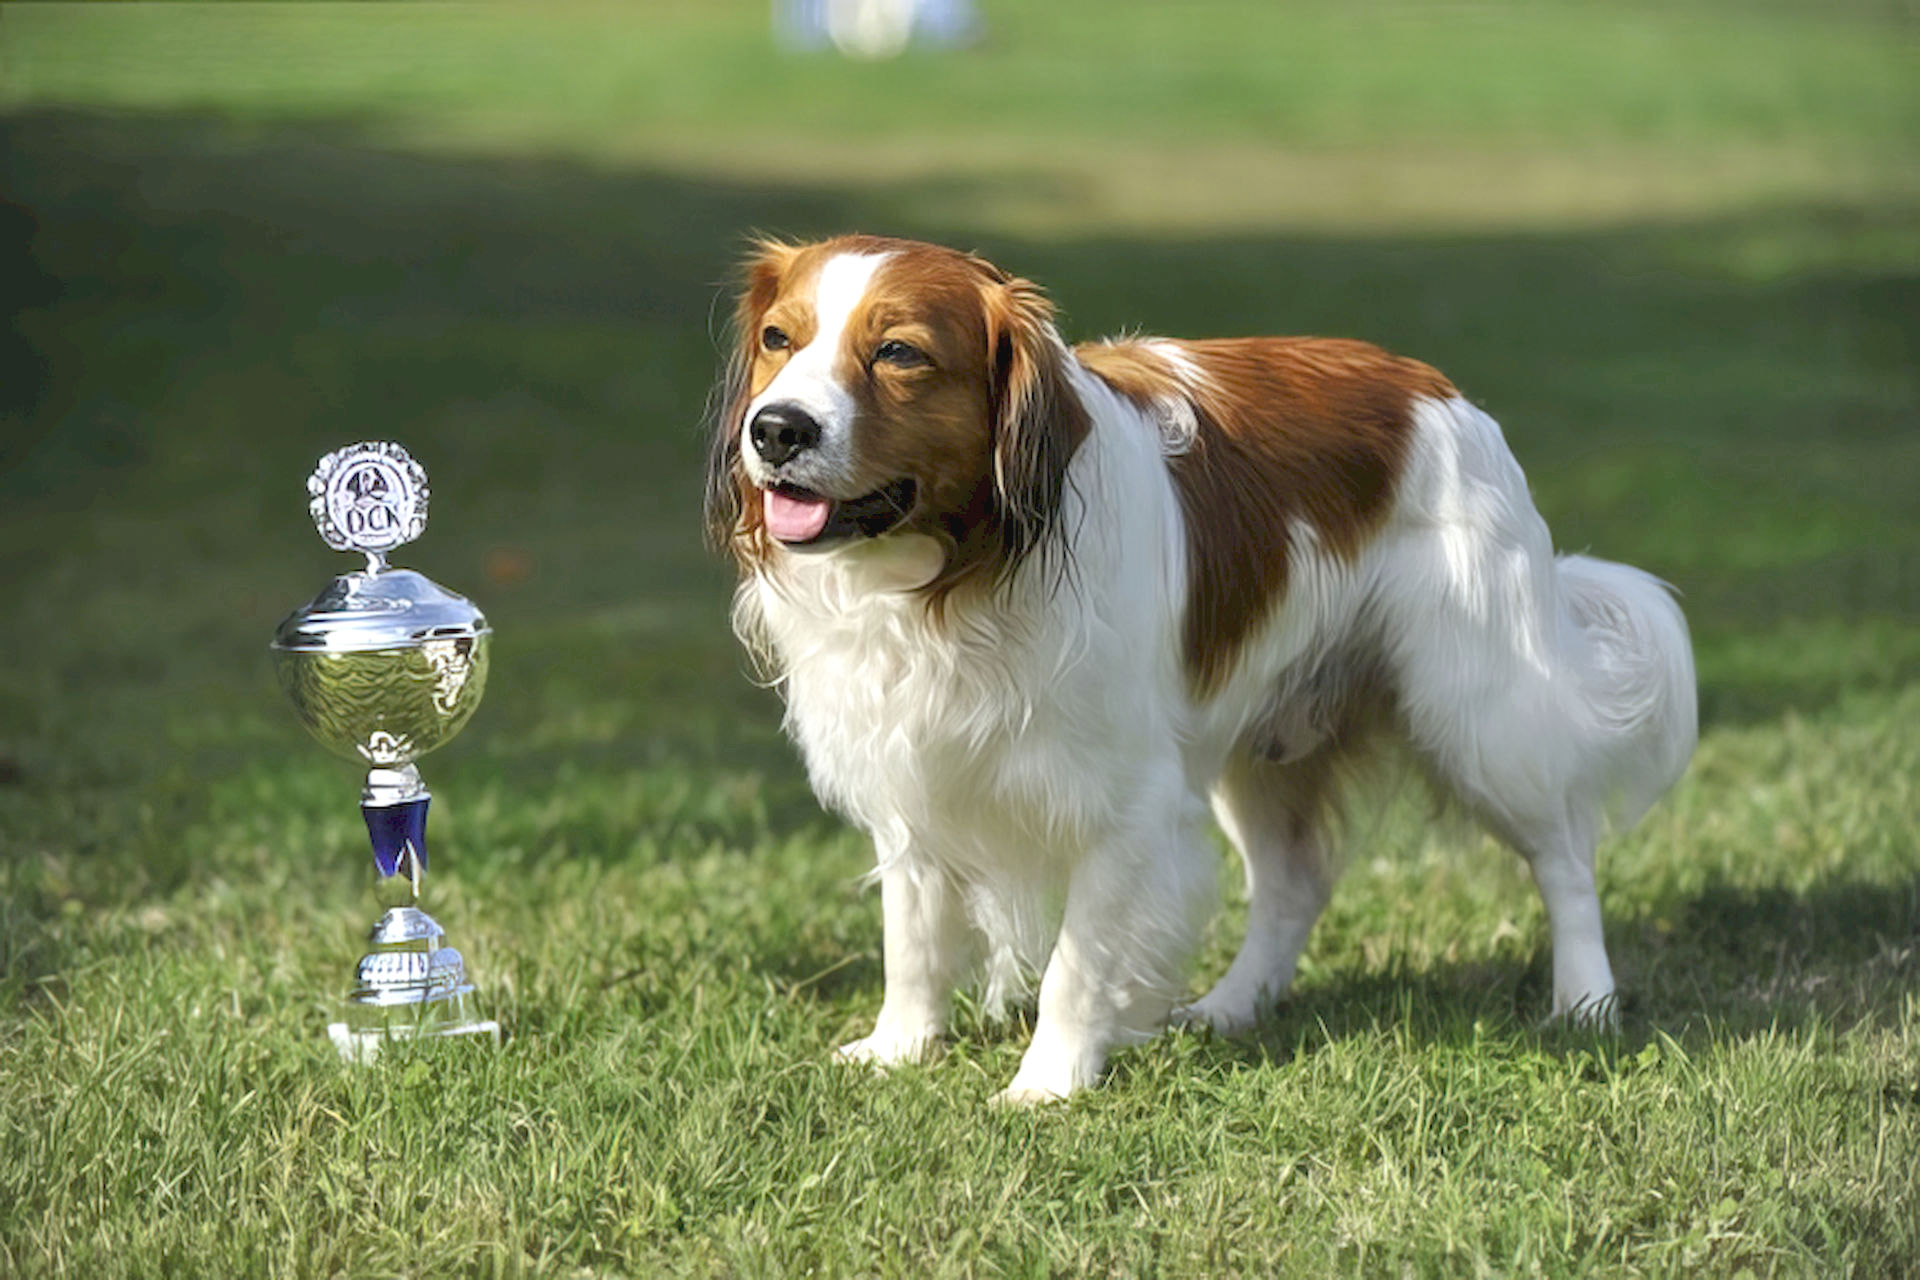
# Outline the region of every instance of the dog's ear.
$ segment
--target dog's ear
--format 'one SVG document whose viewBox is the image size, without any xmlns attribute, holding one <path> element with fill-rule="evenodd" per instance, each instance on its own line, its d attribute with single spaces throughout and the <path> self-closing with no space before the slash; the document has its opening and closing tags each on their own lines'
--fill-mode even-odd
<svg viewBox="0 0 1920 1280">
<path fill-rule="evenodd" d="M 1070 460 L 1090 427 L 1087 412 L 1070 384 L 1067 369 L 1069 355 L 1055 327 L 1055 309 L 1039 287 L 1023 279 L 1003 277 L 987 287 L 987 330 L 992 378 L 991 417 L 994 500 L 999 534 L 998 576 L 1002 581 L 1032 554 L 1059 533 L 1059 519 Z"/>
<path fill-rule="evenodd" d="M 709 399 L 710 436 L 706 484 L 705 513 L 708 537 L 716 548 L 746 555 L 765 536 L 760 526 L 762 514 L 738 461 L 743 416 L 751 397 L 749 374 L 761 321 L 777 296 L 782 280 L 799 251 L 797 246 L 771 239 L 756 239 L 751 243 L 740 273 L 739 292 L 729 334 L 730 349 L 720 377 Z"/>
</svg>

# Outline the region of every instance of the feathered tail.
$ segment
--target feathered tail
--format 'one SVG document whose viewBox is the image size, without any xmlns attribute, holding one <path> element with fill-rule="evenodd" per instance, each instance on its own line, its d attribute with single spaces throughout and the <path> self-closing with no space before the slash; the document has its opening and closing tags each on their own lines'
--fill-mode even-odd
<svg viewBox="0 0 1920 1280">
<path fill-rule="evenodd" d="M 1697 689 L 1688 627 L 1671 588 L 1659 579 L 1630 566 L 1572 554 L 1557 561 L 1562 597 L 1588 644 L 1583 680 L 1611 792 L 1608 817 L 1622 830 L 1634 824 L 1683 773 L 1697 741 Z"/>
</svg>

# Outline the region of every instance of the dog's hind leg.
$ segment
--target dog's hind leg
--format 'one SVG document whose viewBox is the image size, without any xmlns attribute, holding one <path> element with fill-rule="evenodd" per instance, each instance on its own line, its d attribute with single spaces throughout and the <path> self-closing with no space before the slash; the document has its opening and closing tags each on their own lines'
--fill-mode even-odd
<svg viewBox="0 0 1920 1280">
<path fill-rule="evenodd" d="M 1281 763 L 1239 750 L 1213 793 L 1214 815 L 1242 857 L 1249 906 L 1246 936 L 1228 971 L 1203 998 L 1175 1013 L 1174 1020 L 1231 1034 L 1249 1029 L 1287 990 L 1312 927 L 1327 904 L 1333 880 L 1323 818 L 1332 765 L 1328 750 L 1297 762 Z"/>
<path fill-rule="evenodd" d="M 1527 861 L 1547 912 L 1553 948 L 1553 1014 L 1583 1022 L 1612 1020 L 1615 986 L 1605 946 L 1594 872 L 1597 843 L 1603 820 L 1604 792 L 1576 716 L 1569 713 L 1566 685 L 1573 677 L 1514 661 L 1487 670 L 1455 669 L 1438 678 L 1417 669 L 1402 673 L 1408 704 L 1416 708 L 1414 740 L 1435 780 Z"/>
<path fill-rule="evenodd" d="M 1604 941 L 1602 915 L 1594 875 L 1597 834 L 1593 823 L 1569 820 L 1557 823 L 1540 834 L 1517 833 L 1512 840 L 1529 864 L 1547 912 L 1551 936 L 1553 983 L 1552 1018 L 1566 1017 L 1577 1023 L 1612 1024 L 1616 1018 L 1615 985 Z"/>
<path fill-rule="evenodd" d="M 1629 823 L 1673 783 L 1691 754 L 1697 729 L 1693 667 L 1685 622 L 1666 587 L 1639 570 L 1577 556 L 1555 560 L 1550 535 L 1495 422 L 1464 400 L 1423 407 L 1376 596 L 1390 672 L 1407 736 L 1441 782 L 1529 862 L 1548 914 L 1553 940 L 1553 1012 L 1582 1021 L 1612 1020 L 1615 996 L 1594 880 L 1595 847 L 1606 817 Z"/>
</svg>

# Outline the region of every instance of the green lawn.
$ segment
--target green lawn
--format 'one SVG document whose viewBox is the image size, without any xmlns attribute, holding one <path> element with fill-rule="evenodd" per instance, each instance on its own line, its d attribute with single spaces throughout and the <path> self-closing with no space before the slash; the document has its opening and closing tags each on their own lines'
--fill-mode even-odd
<svg viewBox="0 0 1920 1280">
<path fill-rule="evenodd" d="M 761 2 L 641 5 L 7 5 L 1 20 L 0 263 L 0 590 L 0 1274 L 803 1274 L 1920 1275 L 1920 47 L 1910 6 L 1890 2 L 1350 4 L 988 4 L 990 41 L 961 55 L 870 66 L 772 55 Z M 1348 869 L 1287 1007 L 1251 1041 L 1175 1035 L 1122 1055 L 1106 1088 L 1038 1114 L 988 1111 L 1026 1036 L 968 1010 L 940 1063 L 879 1079 L 827 1061 L 879 1007 L 879 914 L 862 841 L 820 811 L 726 628 L 728 572 L 699 545 L 700 419 L 744 234 L 857 229 L 924 235 L 978 248 L 1053 288 L 1075 337 L 1134 327 L 1186 335 L 1308 331 L 1366 336 L 1438 364 L 1503 422 L 1561 545 L 1643 564 L 1683 589 L 1701 663 L 1703 744 L 1681 789 L 1602 856 L 1602 895 L 1626 1012 L 1617 1037 L 1535 1028 L 1549 1001 L 1545 920 L 1517 859 L 1432 815 L 1410 790 L 1354 823 Z M 488 700 L 461 739 L 423 765 L 437 795 L 430 905 L 465 951 L 506 1045 L 401 1047 L 369 1071 L 342 1068 L 322 1034 L 374 912 L 354 771 L 305 738 L 274 686 L 264 647 L 278 618 L 347 566 L 306 523 L 303 479 L 322 451 L 369 436 L 402 439 L 434 476 L 433 525 L 400 559 L 481 603 L 498 632 Z M 1239 930 L 1232 890 L 1195 984 L 1223 968 Z"/>
</svg>

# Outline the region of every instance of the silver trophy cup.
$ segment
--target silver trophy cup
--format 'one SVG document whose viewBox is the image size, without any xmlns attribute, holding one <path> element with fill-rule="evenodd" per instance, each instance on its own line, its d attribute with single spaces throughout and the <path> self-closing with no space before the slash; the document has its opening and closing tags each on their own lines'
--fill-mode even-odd
<svg viewBox="0 0 1920 1280">
<path fill-rule="evenodd" d="M 424 471 L 399 445 L 372 441 L 324 456 L 308 484 L 314 521 L 329 547 L 364 553 L 366 569 L 341 575 L 279 625 L 271 645 L 277 677 L 304 724 L 329 750 L 369 767 L 361 800 L 378 876 L 376 892 L 385 911 L 372 928 L 343 1020 L 328 1027 L 334 1042 L 349 1061 L 371 1061 L 386 1040 L 403 1036 L 499 1036 L 498 1024 L 478 1017 L 461 954 L 448 944 L 442 927 L 417 904 L 427 863 L 425 831 L 429 794 L 413 762 L 458 734 L 481 701 L 488 670 L 490 627 L 476 607 L 415 572 L 387 566 L 385 555 L 423 532 L 429 491 Z"/>
</svg>

